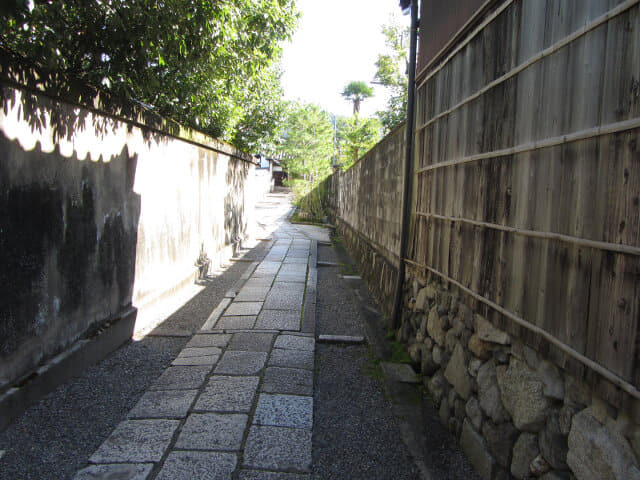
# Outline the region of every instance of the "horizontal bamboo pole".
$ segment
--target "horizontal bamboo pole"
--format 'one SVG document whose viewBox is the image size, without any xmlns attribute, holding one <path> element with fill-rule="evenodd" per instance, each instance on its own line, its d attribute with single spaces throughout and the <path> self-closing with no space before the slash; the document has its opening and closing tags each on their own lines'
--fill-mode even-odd
<svg viewBox="0 0 640 480">
<path fill-rule="evenodd" d="M 492 308 L 521 326 L 539 335 L 569 356 L 580 362 L 617 386 L 635 398 L 640 400 L 640 392 L 636 387 L 609 370 L 575 350 L 544 330 L 509 311 L 496 303 L 473 291 L 447 275 L 431 267 L 413 261 L 409 259 L 403 259 L 406 263 L 431 272 L 457 287 L 471 296 Z"/>
<path fill-rule="evenodd" d="M 639 3 L 640 0 L 628 0 L 621 4 L 587 24 L 535 55 L 500 77 L 491 82 L 472 95 L 463 100 L 457 104 L 433 117 L 422 125 L 416 127 L 416 132 L 420 131 L 432 124 L 441 118 L 450 114 L 456 110 L 478 98 L 483 95 L 488 91 L 518 74 L 536 63 L 560 50 L 579 38 Z M 418 88 L 422 88 L 426 81 L 434 75 L 464 46 L 469 43 L 472 37 L 479 32 L 476 31 L 458 48 L 435 70 L 428 75 L 420 84 Z M 504 4 L 493 14 L 501 13 L 508 4 Z M 483 22 L 482 29 L 488 24 Z"/>
<path fill-rule="evenodd" d="M 512 233 L 526 237 L 555 240 L 580 246 L 636 256 L 640 256 L 640 248 L 632 246 L 607 242 L 598 241 L 552 232 L 530 230 L 464 218 L 448 216 L 425 212 L 415 212 L 416 215 L 428 218 L 432 218 L 454 222 L 462 223 Z"/>
<path fill-rule="evenodd" d="M 568 143 L 579 141 L 633 129 L 640 128 L 640 117 L 636 117 L 628 120 L 595 127 L 563 135 L 526 143 L 503 149 L 471 155 L 457 159 L 442 162 L 426 166 L 415 170 L 416 175 L 435 169 L 469 163 L 485 159 L 496 158 L 518 154 L 561 145 Z"/>
</svg>

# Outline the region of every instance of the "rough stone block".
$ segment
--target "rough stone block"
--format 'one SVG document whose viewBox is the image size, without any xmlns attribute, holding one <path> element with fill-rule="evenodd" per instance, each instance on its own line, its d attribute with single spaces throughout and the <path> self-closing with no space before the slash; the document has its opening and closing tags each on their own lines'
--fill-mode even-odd
<svg viewBox="0 0 640 480">
<path fill-rule="evenodd" d="M 158 390 L 187 389 L 197 389 L 203 384 L 206 377 L 211 370 L 212 366 L 209 365 L 205 366 L 173 366 L 166 369 L 151 387 L 151 389 Z"/>
<path fill-rule="evenodd" d="M 307 429 L 298 429 L 269 426 L 252 426 L 247 439 L 244 454 L 244 467 L 281 471 L 289 471 L 306 472 L 310 471 L 312 458 L 312 446 L 311 431 Z"/>
<path fill-rule="evenodd" d="M 427 330 L 432 339 L 441 347 L 443 347 L 445 342 L 445 337 L 446 333 L 445 328 L 446 322 L 445 318 L 439 315 L 437 307 L 433 307 L 429 313 L 427 325 Z"/>
<path fill-rule="evenodd" d="M 224 313 L 224 316 L 251 316 L 258 315 L 262 307 L 263 303 L 261 302 L 240 302 L 234 301 L 226 310 Z"/>
<path fill-rule="evenodd" d="M 490 420 L 483 422 L 482 430 L 482 434 L 489 451 L 497 464 L 506 469 L 510 468 L 512 458 L 512 450 L 519 433 L 510 422 L 496 424 Z"/>
<path fill-rule="evenodd" d="M 264 367 L 267 357 L 267 353 L 265 352 L 226 351 L 215 370 L 215 374 L 248 375 L 252 375 L 257 373 Z"/>
<path fill-rule="evenodd" d="M 170 442 L 175 431 L 181 423 L 177 420 L 156 419 L 158 420 L 127 420 L 120 423 L 111 434 L 88 460 L 93 463 L 135 463 L 158 462 L 162 457 Z"/>
<path fill-rule="evenodd" d="M 380 365 L 387 379 L 397 382 L 415 384 L 420 383 L 420 379 L 411 366 L 403 363 L 381 362 Z"/>
<path fill-rule="evenodd" d="M 481 431 L 480 430 L 482 426 L 483 416 L 478 401 L 473 395 L 468 401 L 465 406 L 465 412 L 469 420 L 477 431 Z"/>
<path fill-rule="evenodd" d="M 254 418 L 254 424 L 261 425 L 266 425 L 295 428 L 304 428 L 311 429 L 313 422 L 313 398 L 309 396 L 281 395 L 282 394 L 268 394 L 262 393 L 259 398 L 257 407 Z"/>
<path fill-rule="evenodd" d="M 540 362 L 536 372 L 543 384 L 543 393 L 548 397 L 557 400 L 563 400 L 565 392 L 563 378 L 558 368 L 549 361 Z"/>
<path fill-rule="evenodd" d="M 233 377 L 227 376 L 215 375 L 210 378 L 209 382 L 199 397 L 195 406 L 195 410 L 203 411 L 222 412 L 240 412 L 247 413 L 250 411 L 253 400 L 256 393 L 260 377 L 252 376 Z"/>
<path fill-rule="evenodd" d="M 276 340 L 274 347 L 276 348 L 291 349 L 305 350 L 309 351 L 313 351 L 315 347 L 315 341 L 313 337 L 300 336 L 294 335 L 279 335 Z"/>
<path fill-rule="evenodd" d="M 492 346 L 491 344 L 480 339 L 477 334 L 473 334 L 470 339 L 468 343 L 468 347 L 471 352 L 477 357 L 482 360 L 488 360 L 492 355 Z"/>
<path fill-rule="evenodd" d="M 566 458 L 568 449 L 566 437 L 560 432 L 559 419 L 559 412 L 556 410 L 549 410 L 545 427 L 539 434 L 539 442 L 540 452 L 553 469 L 562 470 L 567 469 Z"/>
<path fill-rule="evenodd" d="M 578 480 L 588 480 L 596 478 L 600 480 L 640 480 L 640 470 L 634 454 L 627 440 L 618 433 L 602 425 L 594 418 L 590 408 L 582 411 L 573 417 L 572 425 L 568 440 L 568 448 L 567 463 Z"/>
<path fill-rule="evenodd" d="M 271 345 L 273 341 L 274 335 L 270 333 L 246 332 L 240 332 L 234 334 L 230 342 L 229 342 L 227 350 L 232 351 L 261 352 L 267 352 L 271 349 Z"/>
<path fill-rule="evenodd" d="M 207 479 L 230 479 L 237 463 L 237 455 L 229 453 L 189 451 L 176 451 L 170 453 L 156 479 L 159 480 L 184 480 Z"/>
<path fill-rule="evenodd" d="M 474 315 L 475 332 L 481 340 L 488 342 L 504 345 L 510 345 L 510 336 L 505 332 L 497 328 L 482 316 L 478 314 Z"/>
<path fill-rule="evenodd" d="M 73 478 L 73 480 L 146 480 L 149 476 L 154 464 L 108 464 L 106 465 L 91 465 L 79 471 Z"/>
<path fill-rule="evenodd" d="M 149 391 L 145 393 L 128 415 L 129 418 L 182 418 L 186 416 L 198 390 L 194 389 L 190 390 Z"/>
<path fill-rule="evenodd" d="M 448 383 L 445 378 L 441 370 L 440 370 L 427 382 L 427 388 L 431 396 L 435 403 L 439 405 L 443 397 L 446 393 L 448 388 Z"/>
<path fill-rule="evenodd" d="M 487 361 L 478 371 L 477 378 L 479 403 L 484 413 L 496 423 L 500 423 L 509 420 L 510 417 L 502 402 L 502 398 L 497 379 L 497 374 L 495 366 L 492 361 Z"/>
<path fill-rule="evenodd" d="M 302 350 L 285 349 L 273 348 L 267 365 L 272 366 L 294 368 L 313 370 L 314 366 L 314 352 L 310 351 Z"/>
<path fill-rule="evenodd" d="M 518 479 L 524 479 L 530 477 L 530 463 L 539 455 L 539 451 L 537 437 L 535 434 L 525 432 L 520 434 L 514 445 L 510 470 L 512 475 Z"/>
<path fill-rule="evenodd" d="M 248 420 L 248 416 L 244 414 L 228 414 L 206 413 L 201 414 L 196 413 L 189 415 L 181 431 L 176 444 L 176 448 L 181 449 L 204 450 L 240 450 L 243 434 Z"/>
<path fill-rule="evenodd" d="M 281 310 L 263 310 L 258 317 L 256 324 L 256 328 L 265 329 L 281 330 L 296 331 L 300 330 L 301 318 L 301 304 L 299 304 L 298 309 L 293 311 Z"/>
<path fill-rule="evenodd" d="M 497 367 L 497 377 L 503 403 L 505 408 L 510 414 L 516 427 L 520 430 L 533 431 L 538 431 L 544 426 L 546 419 L 546 413 L 551 401 L 544 395 L 544 385 L 536 375 L 527 367 L 529 366 L 513 357 L 508 367 L 504 366 Z"/>
<path fill-rule="evenodd" d="M 463 399 L 467 400 L 471 394 L 473 387 L 473 381 L 467 371 L 463 348 L 459 343 L 457 343 L 451 358 L 444 373 L 445 378 L 453 385 L 456 391 Z"/>
<path fill-rule="evenodd" d="M 267 367 L 266 370 L 263 383 L 261 388 L 263 392 L 299 395 L 313 395 L 313 372 L 309 370 L 278 367 Z"/>
<path fill-rule="evenodd" d="M 482 480 L 491 480 L 493 468 L 493 460 L 487 449 L 482 436 L 474 430 L 469 421 L 465 419 L 460 440 L 460 444 L 464 452 L 467 456 Z"/>
</svg>

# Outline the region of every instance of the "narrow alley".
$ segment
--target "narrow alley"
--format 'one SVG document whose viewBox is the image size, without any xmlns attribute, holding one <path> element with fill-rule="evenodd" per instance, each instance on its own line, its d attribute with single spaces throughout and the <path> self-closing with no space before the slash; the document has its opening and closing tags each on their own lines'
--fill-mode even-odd
<svg viewBox="0 0 640 480">
<path fill-rule="evenodd" d="M 78 377 L 62 385 L 33 406 L 0 435 L 0 449 L 3 453 L 0 479 L 188 479 L 209 478 L 216 479 L 469 478 L 473 471 L 433 413 L 433 424 L 440 437 L 433 443 L 431 468 L 439 474 L 432 477 L 424 467 L 424 458 L 412 458 L 403 443 L 408 437 L 400 431 L 398 418 L 383 387 L 383 374 L 373 349 L 365 345 L 362 309 L 377 310 L 341 252 L 333 248 L 326 228 L 290 224 L 290 194 L 271 194 L 257 206 L 260 232 L 265 237 L 252 249 L 245 249 L 224 273 L 208 279 L 209 286 L 144 337 L 127 344 Z"/>
</svg>

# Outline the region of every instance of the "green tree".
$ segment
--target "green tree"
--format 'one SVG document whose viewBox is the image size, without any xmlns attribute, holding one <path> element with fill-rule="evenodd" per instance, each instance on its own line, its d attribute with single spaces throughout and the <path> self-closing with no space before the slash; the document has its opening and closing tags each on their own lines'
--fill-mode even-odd
<svg viewBox="0 0 640 480">
<path fill-rule="evenodd" d="M 387 133 L 403 122 L 406 118 L 407 100 L 407 90 L 408 80 L 405 72 L 406 66 L 408 35 L 408 29 L 392 20 L 391 24 L 383 26 L 382 32 L 385 37 L 385 43 L 387 47 L 387 53 L 378 55 L 378 59 L 375 64 L 377 69 L 374 79 L 390 91 L 390 95 L 386 110 L 376 112 Z"/>
<path fill-rule="evenodd" d="M 39 64 L 94 86 L 107 89 L 117 95 L 143 102 L 159 113 L 215 136 L 236 142 L 240 147 L 252 147 L 272 131 L 274 122 L 265 121 L 264 115 L 276 114 L 280 109 L 279 78 L 271 67 L 280 57 L 280 42 L 290 38 L 297 21 L 294 0 L 88 0 L 79 1 L 36 0 L 32 3 L 20 0 L 12 0 L 0 12 L 0 47 L 22 54 Z"/>
<path fill-rule="evenodd" d="M 381 137 L 382 126 L 378 118 L 366 118 L 358 121 L 357 115 L 349 118 L 342 117 L 338 119 L 337 126 L 337 137 L 340 154 L 340 163 L 343 169 L 349 168 L 353 164 L 379 141 Z"/>
<path fill-rule="evenodd" d="M 359 81 L 351 81 L 344 89 L 341 95 L 353 103 L 353 113 L 355 117 L 359 114 L 361 102 L 365 99 L 373 96 L 373 90 L 365 82 Z"/>
<path fill-rule="evenodd" d="M 281 149 L 284 167 L 290 176 L 289 184 L 293 187 L 294 202 L 298 207 L 298 218 L 317 221 L 323 218 L 322 195 L 318 190 L 318 185 L 332 172 L 331 163 L 334 149 L 333 142 L 333 125 L 329 114 L 316 105 L 296 102 L 288 104 L 286 118 L 283 128 Z"/>
</svg>

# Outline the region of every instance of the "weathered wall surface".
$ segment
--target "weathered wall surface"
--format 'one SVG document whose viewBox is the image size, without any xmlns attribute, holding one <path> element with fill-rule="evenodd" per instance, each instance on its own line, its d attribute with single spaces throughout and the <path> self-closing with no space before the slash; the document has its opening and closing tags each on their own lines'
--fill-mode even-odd
<svg viewBox="0 0 640 480">
<path fill-rule="evenodd" d="M 3 111 L 0 115 L 0 295 L 0 388 L 6 386 L 79 339 L 119 316 L 125 310 L 151 301 L 196 279 L 195 263 L 202 247 L 212 260 L 230 252 L 232 245 L 245 236 L 247 216 L 245 186 L 251 166 L 244 155 L 227 145 L 191 132 L 183 138 L 144 129 L 141 125 L 15 88 L 2 87 Z"/>
<path fill-rule="evenodd" d="M 329 188 L 328 205 L 339 231 L 357 262 L 361 272 L 367 280 L 377 299 L 386 313 L 390 313 L 399 258 L 402 192 L 402 168 L 405 151 L 405 129 L 404 124 L 395 130 L 345 172 L 339 171 L 329 179 Z"/>
<path fill-rule="evenodd" d="M 441 419 L 457 437 L 483 479 L 523 478 L 640 479 L 639 304 L 640 245 L 639 241 L 640 155 L 637 147 L 640 130 L 640 21 L 640 2 L 616 0 L 509 0 L 496 3 L 418 78 L 415 155 L 407 270 L 404 280 L 402 324 L 396 336 L 405 343 L 440 411 Z M 338 199 L 346 205 L 367 201 L 356 188 Z M 362 211 L 361 225 L 369 225 L 370 212 Z M 359 232 L 359 239 L 376 238 Z"/>
</svg>

